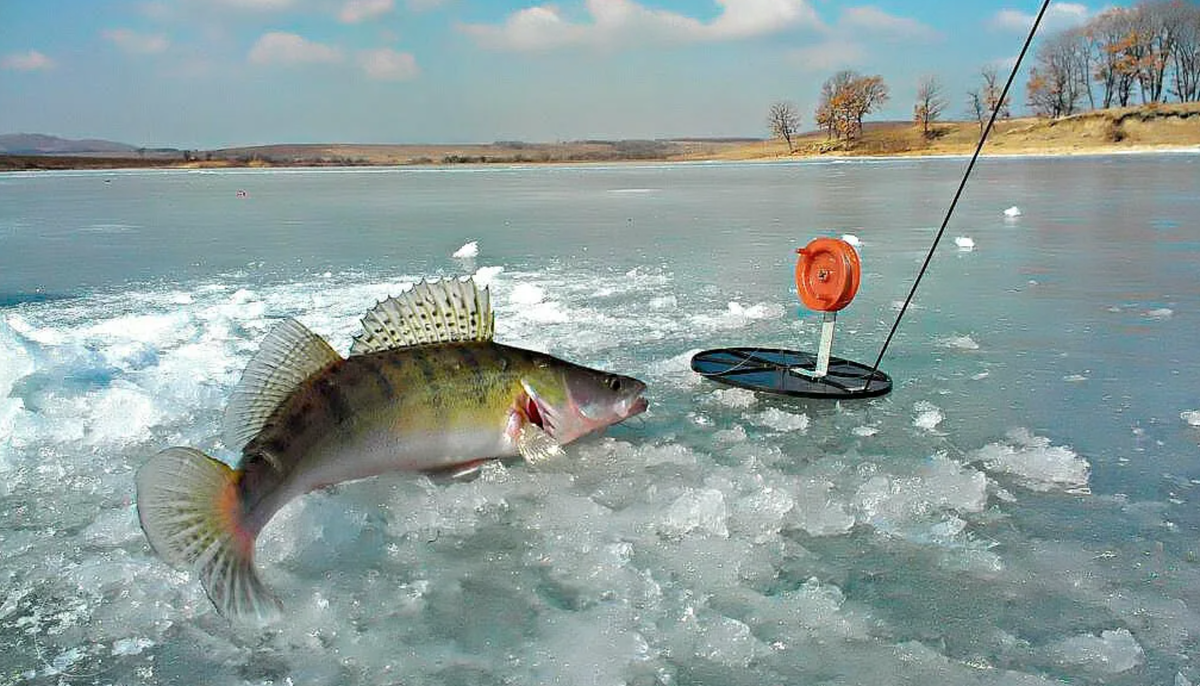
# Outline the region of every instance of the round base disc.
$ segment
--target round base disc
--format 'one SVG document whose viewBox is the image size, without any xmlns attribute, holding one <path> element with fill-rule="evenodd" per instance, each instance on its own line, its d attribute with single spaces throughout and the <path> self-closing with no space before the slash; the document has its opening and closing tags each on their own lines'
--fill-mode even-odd
<svg viewBox="0 0 1200 686">
<path fill-rule="evenodd" d="M 816 355 L 807 352 L 751 347 L 739 347 L 703 351 L 692 357 L 691 367 L 694 371 L 714 381 L 755 391 L 807 398 L 840 399 L 868 398 L 884 395 L 892 389 L 892 382 L 889 376 L 878 370 L 872 375 L 870 366 L 831 356 L 826 376 L 817 378 L 810 375 L 816 367 Z"/>
</svg>

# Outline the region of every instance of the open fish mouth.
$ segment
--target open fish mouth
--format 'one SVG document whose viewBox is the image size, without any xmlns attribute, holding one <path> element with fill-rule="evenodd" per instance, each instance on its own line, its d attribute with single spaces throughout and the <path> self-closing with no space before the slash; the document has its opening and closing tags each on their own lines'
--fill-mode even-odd
<svg viewBox="0 0 1200 686">
<path fill-rule="evenodd" d="M 623 419 L 627 419 L 636 416 L 644 412 L 648 409 L 648 399 L 639 396 L 630 406 Z"/>
</svg>

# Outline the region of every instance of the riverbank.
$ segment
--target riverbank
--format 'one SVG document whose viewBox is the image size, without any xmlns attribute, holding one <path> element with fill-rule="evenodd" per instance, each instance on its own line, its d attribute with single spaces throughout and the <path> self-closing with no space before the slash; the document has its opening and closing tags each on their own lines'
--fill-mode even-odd
<svg viewBox="0 0 1200 686">
<path fill-rule="evenodd" d="M 472 164 L 536 164 L 693 161 L 748 161 L 852 156 L 879 157 L 966 155 L 973 151 L 982 127 L 977 121 L 935 123 L 928 136 L 910 122 L 867 122 L 862 136 L 852 141 L 833 140 L 823 132 L 810 132 L 794 138 L 791 151 L 782 140 L 740 139 L 676 139 L 532 143 L 504 141 L 487 144 L 404 145 L 372 144 L 313 144 L 248 146 L 205 151 L 187 150 L 174 155 L 141 156 L 119 155 L 64 156 L 60 155 L 0 155 L 0 171 L 73 169 L 293 167 L 334 166 L 406 166 Z M 1166 104 L 1093 111 L 1059 119 L 1023 118 L 998 121 L 984 150 L 989 155 L 1062 155 L 1200 150 L 1200 103 Z"/>
</svg>

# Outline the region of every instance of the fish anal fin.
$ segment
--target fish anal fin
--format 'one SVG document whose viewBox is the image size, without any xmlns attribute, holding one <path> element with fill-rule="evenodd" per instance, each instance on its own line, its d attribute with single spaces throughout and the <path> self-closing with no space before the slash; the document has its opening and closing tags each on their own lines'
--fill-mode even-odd
<svg viewBox="0 0 1200 686">
<path fill-rule="evenodd" d="M 487 288 L 479 289 L 472 278 L 464 279 L 448 279 L 432 282 L 422 281 L 401 295 L 389 298 L 379 303 L 362 318 L 363 331 L 355 335 L 350 355 L 360 355 L 379 351 L 427 344 L 472 341 L 491 341 L 494 333 L 494 316 L 490 303 L 490 294 Z"/>
<path fill-rule="evenodd" d="M 173 447 L 158 453 L 139 470 L 137 476 L 137 505 L 140 522 L 154 551 L 174 566 L 195 569 L 209 598 L 220 613 L 229 618 L 266 620 L 275 617 L 280 611 L 280 603 L 260 581 L 253 567 L 253 556 L 257 531 L 247 525 L 239 495 L 238 483 L 241 473 L 192 448 Z"/>
<path fill-rule="evenodd" d="M 244 447 L 248 441 L 260 432 L 274 412 L 303 382 L 316 372 L 342 358 L 321 338 L 293 319 L 287 319 L 275 327 L 264 340 L 259 350 L 248 364 L 239 383 L 230 398 L 224 418 L 224 438 L 227 445 L 234 450 Z"/>
</svg>

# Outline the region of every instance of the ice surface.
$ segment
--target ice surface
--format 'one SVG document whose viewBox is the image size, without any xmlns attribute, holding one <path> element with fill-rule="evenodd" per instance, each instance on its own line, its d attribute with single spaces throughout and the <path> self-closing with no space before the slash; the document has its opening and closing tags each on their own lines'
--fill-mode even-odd
<svg viewBox="0 0 1200 686">
<path fill-rule="evenodd" d="M 0 310 L 0 673 L 13 683 L 192 683 L 198 674 L 212 684 L 537 683 L 606 684 L 949 684 L 1188 683 L 1200 621 L 1194 596 L 1200 577 L 1193 564 L 1196 410 L 1162 370 L 1140 366 L 1148 301 L 1162 296 L 1177 313 L 1150 323 L 1161 340 L 1185 340 L 1191 304 L 1185 291 L 1116 281 L 1089 306 L 1067 301 L 1059 318 L 1037 310 L 1070 290 L 1046 276 L 1036 299 L 988 280 L 1011 265 L 943 264 L 886 362 L 898 385 L 888 398 L 840 404 L 762 397 L 701 378 L 688 364 L 699 349 L 744 344 L 787 346 L 812 325 L 798 316 L 790 284 L 766 263 L 711 286 L 706 260 L 605 255 L 599 266 L 572 253 L 541 261 L 515 257 L 475 272 L 493 288 L 499 339 L 647 380 L 651 412 L 570 446 L 562 459 L 535 469 L 520 462 L 490 463 L 471 481 L 398 474 L 323 489 L 291 502 L 259 537 L 259 573 L 285 603 L 286 621 L 243 633 L 216 616 L 191 572 L 173 570 L 150 552 L 137 520 L 133 475 L 149 455 L 169 445 L 194 445 L 232 464 L 238 457 L 219 437 L 225 400 L 264 335 L 282 317 L 295 317 L 345 352 L 367 307 L 427 276 L 466 273 L 442 245 L 433 272 L 399 273 L 308 263 L 294 273 L 255 263 L 242 271 L 193 281 L 138 283 Z M 899 259 L 878 262 L 876 285 L 860 294 L 837 344 L 851 360 L 870 356 L 893 320 L 888 306 L 911 265 Z M 909 255 L 911 231 L 883 232 L 870 245 L 882 255 Z M 1176 346 L 1170 368 L 1192 379 L 1188 348 Z M 603 187 L 642 188 L 658 180 L 607 180 Z M 1104 312 L 1115 301 L 1134 322 Z M 544 171 L 576 179 L 578 168 Z"/>
</svg>

